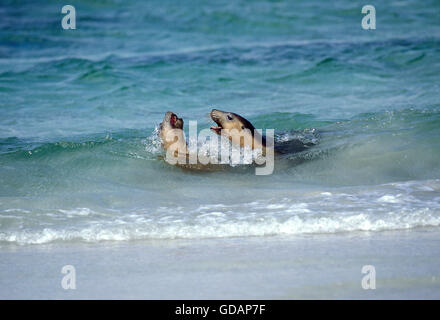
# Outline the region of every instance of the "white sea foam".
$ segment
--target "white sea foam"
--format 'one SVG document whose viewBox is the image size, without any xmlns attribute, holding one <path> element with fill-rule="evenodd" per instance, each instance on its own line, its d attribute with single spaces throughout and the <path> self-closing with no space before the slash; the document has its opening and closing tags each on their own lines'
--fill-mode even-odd
<svg viewBox="0 0 440 320">
<path fill-rule="evenodd" d="M 67 210 L 59 209 L 59 213 L 60 212 L 69 216 L 76 216 L 74 215 L 83 216 L 87 216 L 93 214 L 93 210 L 92 210 L 88 208 L 79 208 L 75 209 Z"/>
<path fill-rule="evenodd" d="M 367 187 L 335 188 L 331 192 L 319 190 L 289 192 L 282 194 L 271 193 L 272 198 L 222 203 L 209 202 L 208 198 L 204 204 L 194 204 L 192 201 L 175 205 L 129 209 L 67 208 L 37 211 L 27 208 L 0 208 L 0 243 L 31 244 L 39 244 L 57 241 L 81 241 L 86 242 L 139 240 L 146 239 L 173 239 L 180 238 L 189 239 L 268 236 L 306 234 L 325 234 L 342 232 L 365 231 L 371 232 L 426 227 L 440 227 L 440 198 L 437 194 L 440 186 L 440 180 L 398 183 Z M 420 188 L 423 184 L 429 186 L 429 190 Z"/>
<path fill-rule="evenodd" d="M 402 201 L 400 200 L 396 197 L 392 195 L 385 195 L 381 197 L 376 201 L 381 202 L 394 203 L 398 203 Z"/>
<path fill-rule="evenodd" d="M 389 212 L 348 211 L 331 214 L 327 212 L 319 213 L 306 208 L 292 204 L 289 208 L 270 205 L 266 206 L 266 213 L 262 207 L 249 211 L 229 211 L 227 212 L 208 209 L 201 212 L 188 212 L 180 217 L 171 214 L 160 217 L 151 217 L 143 213 L 125 215 L 121 214 L 113 219 L 91 221 L 79 225 L 71 226 L 66 223 L 59 225 L 54 224 L 49 227 L 26 230 L 21 229 L 0 231 L 0 241 L 21 244 L 38 244 L 56 241 L 81 241 L 92 242 L 109 240 L 114 241 L 148 239 L 168 239 L 183 238 L 187 239 L 284 235 L 291 235 L 309 233 L 329 233 L 359 231 L 375 231 L 405 229 L 409 229 L 417 227 L 440 227 L 440 212 L 429 208 L 410 210 L 402 208 Z M 168 212 L 173 212 L 171 207 Z"/>
<path fill-rule="evenodd" d="M 329 233 L 359 231 L 376 231 L 406 229 L 418 227 L 440 227 L 440 214 L 421 209 L 399 215 L 394 213 L 378 216 L 362 213 L 334 216 L 301 216 L 295 215 L 281 218 L 276 216 L 262 215 L 257 218 L 251 219 L 253 215 L 249 214 L 242 219 L 233 219 L 225 217 L 222 212 L 200 215 L 190 220 L 186 219 L 175 219 L 171 217 L 157 221 L 138 217 L 136 223 L 131 224 L 123 220 L 116 220 L 111 223 L 103 223 L 93 224 L 83 228 L 75 227 L 60 229 L 55 227 L 32 231 L 28 230 L 5 231 L 0 233 L 0 241 L 21 244 L 39 244 L 57 241 L 72 241 L 76 240 L 85 242 L 135 240 L 146 239 L 173 239 L 180 238 L 189 239 L 258 236 L 291 235 L 313 233 Z"/>
</svg>

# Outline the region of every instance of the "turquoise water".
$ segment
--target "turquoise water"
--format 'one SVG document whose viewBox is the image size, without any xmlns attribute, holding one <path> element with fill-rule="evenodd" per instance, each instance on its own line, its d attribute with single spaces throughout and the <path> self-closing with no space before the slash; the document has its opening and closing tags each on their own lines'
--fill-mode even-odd
<svg viewBox="0 0 440 320">
<path fill-rule="evenodd" d="M 361 1 L 185 1 L 72 1 L 76 9 L 76 30 L 62 30 L 61 1 L 1 1 L 0 10 L 0 243 L 32 244 L 59 241 L 86 241 L 257 236 L 405 229 L 440 226 L 440 2 L 394 1 L 376 4 L 377 30 L 361 29 Z M 275 172 L 269 176 L 255 176 L 253 169 L 238 167 L 224 172 L 196 173 L 170 166 L 162 160 L 157 127 L 167 110 L 174 111 L 186 121 L 198 120 L 199 131 L 213 124 L 208 115 L 212 108 L 236 112 L 246 117 L 258 128 L 274 128 L 280 141 L 313 136 L 320 142 L 305 152 L 275 163 Z"/>
</svg>

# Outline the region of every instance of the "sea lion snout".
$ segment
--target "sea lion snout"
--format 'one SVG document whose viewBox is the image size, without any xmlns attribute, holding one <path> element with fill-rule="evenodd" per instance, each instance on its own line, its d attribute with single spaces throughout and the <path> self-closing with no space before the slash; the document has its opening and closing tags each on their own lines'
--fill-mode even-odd
<svg viewBox="0 0 440 320">
<path fill-rule="evenodd" d="M 242 129 L 241 118 L 240 116 L 236 114 L 231 112 L 227 112 L 216 109 L 212 109 L 211 114 L 210 114 L 213 121 L 219 126 L 214 126 L 210 128 L 217 133 L 220 133 L 221 128 L 222 129 L 229 129 L 227 130 L 235 129 L 240 130 Z"/>
<path fill-rule="evenodd" d="M 222 129 L 223 129 L 223 125 L 224 121 L 223 120 L 223 116 L 225 112 L 216 109 L 212 109 L 210 114 L 211 118 L 218 126 L 211 126 L 211 128 L 210 129 L 218 134 L 220 134 Z"/>
<path fill-rule="evenodd" d="M 219 118 L 221 116 L 219 115 L 225 113 L 225 112 L 220 110 L 214 109 L 212 109 L 210 114 L 212 118 L 213 117 Z"/>
</svg>

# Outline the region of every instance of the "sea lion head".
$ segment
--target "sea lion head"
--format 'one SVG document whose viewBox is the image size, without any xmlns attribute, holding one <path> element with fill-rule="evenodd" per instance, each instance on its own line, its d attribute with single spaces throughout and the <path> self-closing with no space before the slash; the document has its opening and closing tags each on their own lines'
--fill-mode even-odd
<svg viewBox="0 0 440 320">
<path fill-rule="evenodd" d="M 213 121 L 216 122 L 217 126 L 212 126 L 210 129 L 220 135 L 222 129 L 231 130 L 235 129 L 240 133 L 245 130 L 248 129 L 253 136 L 255 127 L 246 119 L 239 115 L 235 113 L 222 111 L 221 110 L 213 109 L 210 114 Z"/>
<path fill-rule="evenodd" d="M 175 113 L 168 111 L 165 115 L 159 129 L 159 136 L 161 139 L 163 147 L 166 149 L 171 145 L 178 139 L 182 145 L 181 149 L 183 150 L 186 145 L 184 147 L 185 141 L 183 131 L 183 123 L 184 125 L 183 119 L 178 117 Z M 175 138 L 171 140 L 166 136 L 170 134 Z"/>
<path fill-rule="evenodd" d="M 178 117 L 175 113 L 169 111 L 167 112 L 166 112 L 165 116 L 161 124 L 160 125 L 160 130 L 181 129 L 183 129 L 183 119 Z"/>
<path fill-rule="evenodd" d="M 254 126 L 245 118 L 235 113 L 222 111 L 221 110 L 213 109 L 210 114 L 213 121 L 216 122 L 217 126 L 212 126 L 210 129 L 219 135 L 223 135 L 228 137 L 232 142 L 239 144 L 243 147 L 248 146 L 254 149 L 257 148 L 261 148 L 265 147 L 265 138 L 260 136 L 255 130 Z M 256 139 L 258 137 L 261 139 Z"/>
</svg>

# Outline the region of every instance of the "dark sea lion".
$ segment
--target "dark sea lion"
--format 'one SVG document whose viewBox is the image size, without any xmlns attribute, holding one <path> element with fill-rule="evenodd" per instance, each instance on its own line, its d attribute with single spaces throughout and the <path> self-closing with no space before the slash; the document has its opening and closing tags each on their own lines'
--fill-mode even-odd
<svg viewBox="0 0 440 320">
<path fill-rule="evenodd" d="M 233 143 L 240 144 L 241 147 L 248 146 L 254 149 L 261 149 L 265 153 L 269 144 L 265 136 L 263 136 L 256 130 L 252 123 L 239 114 L 213 109 L 210 114 L 213 121 L 216 122 L 217 126 L 212 126 L 210 129 L 219 135 L 227 136 Z M 305 143 L 299 140 L 292 140 L 290 141 L 282 142 L 275 145 L 271 142 L 270 147 L 273 149 L 274 153 L 279 155 L 284 154 L 290 154 L 302 152 L 315 144 Z"/>
</svg>

